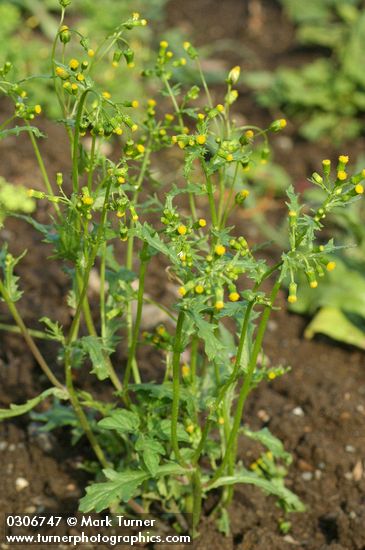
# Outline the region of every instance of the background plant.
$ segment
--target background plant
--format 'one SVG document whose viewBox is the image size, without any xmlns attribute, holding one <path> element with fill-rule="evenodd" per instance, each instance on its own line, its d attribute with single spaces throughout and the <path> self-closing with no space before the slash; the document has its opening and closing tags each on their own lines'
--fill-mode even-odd
<svg viewBox="0 0 365 550">
<path fill-rule="evenodd" d="M 241 72 L 235 66 L 226 77 L 227 90 L 221 104 L 213 103 L 195 48 L 185 41 L 183 57 L 174 55 L 166 40 L 161 40 L 156 62 L 143 72 L 145 77 L 160 81 L 160 96 L 141 105 L 133 98 L 115 97 L 92 79 L 99 62 L 112 50 L 128 61 L 133 56 L 129 32 L 148 23 L 136 12 L 97 48 L 91 48 L 89 40 L 64 24 L 64 7 L 68 2 L 63 0 L 60 24 L 52 50 L 52 72 L 50 76 L 61 109 L 63 122 L 71 144 L 70 175 L 58 173 L 55 183 L 49 179 L 41 154 L 34 123 L 42 108 L 30 100 L 26 88 L 33 80 L 13 81 L 10 62 L 2 67 L 1 91 L 14 101 L 15 114 L 2 125 L 6 129 L 15 118 L 23 120 L 22 131 L 28 132 L 44 179 L 44 191 L 30 190 L 32 198 L 49 201 L 54 210 L 49 224 L 42 224 L 30 217 L 25 218 L 53 245 L 53 259 L 61 263 L 71 282 L 67 301 L 73 314 L 70 326 L 61 326 L 55 319 L 41 318 L 45 331 L 36 333 L 26 328 L 17 305 L 22 293 L 14 271 L 20 258 L 14 258 L 6 246 L 2 248 L 0 292 L 17 326 L 52 387 L 28 402 L 0 411 L 1 419 L 26 413 L 51 394 L 57 398 L 53 410 L 43 415 L 47 430 L 58 425 L 71 426 L 75 440 L 86 435 L 97 461 L 88 467 L 105 478 L 89 486 L 80 503 L 80 511 L 124 510 L 178 513 L 192 512 L 194 533 L 198 530 L 203 501 L 209 492 L 219 490 L 219 500 L 214 512 L 220 519 L 220 529 L 229 530 L 227 509 L 236 483 L 251 483 L 276 497 L 285 510 L 304 510 L 301 501 L 283 485 L 289 458 L 280 441 L 266 429 L 254 433 L 241 423 L 247 397 L 263 380 L 272 380 L 288 371 L 285 366 L 268 367 L 261 349 L 267 323 L 284 278 L 290 278 L 288 302 L 296 302 L 298 273 L 305 272 L 310 287 L 315 288 L 335 249 L 332 240 L 320 245 L 315 241 L 327 214 L 340 205 L 345 206 L 359 196 L 363 172 L 348 175 L 342 162 L 333 177 L 325 166 L 323 176 L 313 175 L 312 181 L 321 187 L 325 199 L 311 212 L 305 211 L 292 187 L 288 189 L 288 213 L 289 247 L 274 266 L 268 264 L 259 246 L 252 244 L 230 224 L 235 211 L 245 207 L 248 192 L 244 184 L 247 167 L 269 157 L 268 134 L 281 131 L 287 123 L 284 119 L 275 120 L 265 131 L 255 126 L 236 126 L 230 110 L 239 93 L 234 89 Z M 163 257 L 169 278 L 176 284 L 177 298 L 171 307 L 156 303 L 170 320 L 151 333 L 140 333 L 144 303 L 150 300 L 144 289 L 154 255 Z M 154 178 L 153 153 L 174 147 L 180 152 L 182 170 L 175 182 L 167 184 Z M 92 374 L 115 387 L 109 401 L 103 401 L 75 385 L 73 371 L 88 363 Z M 162 382 L 144 380 L 137 352 L 142 343 L 161 349 Z M 267 450 L 249 469 L 236 460 L 239 435 L 259 441 Z M 44 358 L 34 338 L 48 338 L 58 344 L 58 355 L 64 372 L 62 382 Z M 193 63 L 202 80 L 186 90 L 174 81 L 174 72 L 189 63 Z M 93 317 L 87 293 L 92 267 L 98 268 L 100 283 L 97 316 Z M 126 365 L 115 364 L 113 352 L 125 342 L 129 351 Z M 105 157 L 101 144 L 114 138 L 119 156 Z M 78 57 L 67 56 L 68 43 L 79 43 Z M 171 104 L 165 113 L 166 97 Z M 198 209 L 206 207 L 204 218 Z"/>
<path fill-rule="evenodd" d="M 297 26 L 296 36 L 298 43 L 312 55 L 313 47 L 318 48 L 313 60 L 295 68 L 282 66 L 273 72 L 266 71 L 253 73 L 246 75 L 246 82 L 256 90 L 259 103 L 266 107 L 283 109 L 285 113 L 299 124 L 301 135 L 310 140 L 316 140 L 322 138 L 339 143 L 344 140 L 361 135 L 363 125 L 361 119 L 365 109 L 365 81 L 361 70 L 364 60 L 365 32 L 365 16 L 362 0 L 352 0 L 346 3 L 342 0 L 318 1 L 313 0 L 304 4 L 299 1 L 282 0 L 282 4 L 290 18 Z"/>
</svg>

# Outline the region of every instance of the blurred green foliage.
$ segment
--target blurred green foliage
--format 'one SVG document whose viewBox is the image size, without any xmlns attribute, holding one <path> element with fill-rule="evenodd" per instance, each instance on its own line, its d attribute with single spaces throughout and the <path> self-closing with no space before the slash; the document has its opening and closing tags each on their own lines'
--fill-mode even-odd
<svg viewBox="0 0 365 550">
<path fill-rule="evenodd" d="M 6 61 L 12 62 L 17 74 L 22 77 L 37 74 L 50 74 L 49 55 L 49 46 L 57 31 L 60 11 L 58 0 L 9 0 L 0 3 L 0 18 L 2 26 L 0 36 L 0 64 Z M 90 0 L 79 0 L 70 5 L 68 12 L 71 20 L 76 21 L 81 33 L 88 36 L 91 46 L 100 42 L 100 38 L 113 31 L 118 22 L 126 19 L 132 10 L 138 12 L 152 24 L 142 31 L 137 30 L 131 45 L 140 64 L 148 63 L 152 50 L 148 47 L 154 40 L 153 26 L 164 20 L 164 7 L 168 0 L 135 0 L 132 7 L 129 1 L 105 0 L 101 3 Z M 126 97 L 142 98 L 142 90 L 140 73 L 129 69 L 122 62 L 117 69 L 112 67 L 112 54 L 101 63 L 97 78 L 100 85 L 104 86 L 112 94 L 122 86 Z M 51 115 L 57 116 L 58 111 L 53 98 L 49 93 L 51 85 L 45 86 L 44 81 L 38 79 L 33 82 L 33 93 Z"/>
<path fill-rule="evenodd" d="M 355 138 L 363 132 L 363 124 L 359 117 L 365 113 L 365 74 L 362 69 L 365 61 L 365 19 L 364 2 L 360 0 L 311 0 L 304 2 L 300 0 L 281 0 L 282 5 L 291 19 L 297 26 L 296 40 L 313 56 L 313 46 L 318 51 L 316 59 L 297 68 L 281 67 L 274 72 L 257 72 L 246 75 L 246 82 L 257 91 L 257 97 L 260 104 L 266 107 L 280 107 L 290 117 L 296 119 L 300 126 L 300 134 L 308 140 L 326 138 L 338 143 L 346 139 Z"/>
</svg>

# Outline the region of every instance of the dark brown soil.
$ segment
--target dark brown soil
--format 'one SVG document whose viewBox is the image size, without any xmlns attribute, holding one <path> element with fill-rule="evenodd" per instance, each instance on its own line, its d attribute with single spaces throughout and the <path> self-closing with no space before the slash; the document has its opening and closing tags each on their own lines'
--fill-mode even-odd
<svg viewBox="0 0 365 550">
<path fill-rule="evenodd" d="M 206 518 L 199 538 L 194 547 L 200 550 L 291 550 L 365 550 L 365 481 L 363 472 L 365 451 L 365 363 L 363 352 L 337 346 L 325 340 L 305 341 L 302 336 L 305 319 L 288 315 L 282 295 L 282 309 L 273 316 L 266 339 L 266 351 L 272 363 L 291 365 L 292 372 L 274 383 L 262 385 L 248 403 L 245 420 L 253 430 L 266 426 L 283 441 L 294 460 L 289 472 L 288 485 L 306 504 L 307 512 L 291 515 L 292 528 L 287 536 L 281 535 L 278 525 L 283 515 L 272 499 L 246 485 L 238 488 L 231 509 L 232 535 L 225 539 Z M 36 434 L 28 417 L 0 424 L 0 513 L 56 512 L 62 514 L 76 512 L 79 498 L 83 493 L 89 477 L 77 467 L 88 455 L 82 445 L 71 449 L 66 432 L 45 438 Z M 206 0 L 178 2 L 171 0 L 168 7 L 168 21 L 180 24 L 187 36 L 194 35 L 198 44 L 229 38 L 237 41 L 237 53 L 221 55 L 228 67 L 235 62 L 258 68 L 276 66 L 289 57 L 293 63 L 293 30 L 273 1 Z M 67 289 L 65 276 L 55 263 L 45 263 L 49 248 L 40 244 L 41 238 L 22 221 L 11 220 L 0 234 L 0 238 L 9 240 L 13 254 L 28 248 L 28 253 L 19 270 L 25 291 L 20 306 L 26 321 L 33 325 L 41 315 L 57 316 L 62 323 L 70 322 L 64 305 Z M 7 406 L 12 402 L 23 402 L 46 388 L 47 384 L 18 336 L 0 333 L 0 406 Z M 287 141 L 276 141 L 276 157 L 287 167 L 294 178 L 303 180 L 322 158 L 336 154 L 330 144 L 311 145 L 298 140 L 292 126 Z M 27 138 L 1 142 L 2 174 L 14 182 L 37 188 L 40 181 Z M 63 131 L 46 126 L 50 139 L 42 145 L 51 173 L 68 168 L 64 155 L 66 150 Z M 271 114 L 258 109 L 245 89 L 237 110 L 252 121 L 264 124 L 272 118 Z M 168 299 L 159 279 L 150 277 L 151 291 L 161 300 Z M 249 465 L 255 457 L 242 440 L 240 455 L 245 465 Z M 55 364 L 53 344 L 42 343 L 42 352 Z M 20 491 L 15 490 L 17 478 L 25 478 L 30 485 Z M 158 357 L 146 357 L 146 371 L 158 364 Z M 353 153 L 362 148 L 363 140 L 343 150 Z M 41 205 L 37 215 L 41 221 L 47 221 L 47 213 Z M 0 315 L 6 317 L 2 307 Z"/>
</svg>

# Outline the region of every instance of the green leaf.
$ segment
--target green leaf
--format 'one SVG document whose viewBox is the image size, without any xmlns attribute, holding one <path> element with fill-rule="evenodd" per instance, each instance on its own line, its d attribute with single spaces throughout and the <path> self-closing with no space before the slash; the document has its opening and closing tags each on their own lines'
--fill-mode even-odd
<svg viewBox="0 0 365 550">
<path fill-rule="evenodd" d="M 112 351 L 111 349 L 106 347 L 101 338 L 99 338 L 91 335 L 81 338 L 81 344 L 83 351 L 89 355 L 93 367 L 91 373 L 95 374 L 99 380 L 103 380 L 109 377 L 109 372 L 106 363 L 106 355 Z"/>
<path fill-rule="evenodd" d="M 142 454 L 143 460 L 148 470 L 152 476 L 155 476 L 159 466 L 160 460 L 161 455 L 165 455 L 165 450 L 163 446 L 157 441 L 153 439 L 149 438 L 140 437 L 136 442 L 135 449 Z"/>
<path fill-rule="evenodd" d="M 242 429 L 244 434 L 251 439 L 258 441 L 272 452 L 275 457 L 283 459 L 287 464 L 291 464 L 292 460 L 290 453 L 286 452 L 281 441 L 270 432 L 266 427 L 262 429 L 254 432 L 247 428 Z"/>
<path fill-rule="evenodd" d="M 159 434 L 161 439 L 170 440 L 171 436 L 171 419 L 165 419 L 160 422 L 158 427 L 159 429 Z M 190 438 L 184 428 L 182 424 L 179 423 L 177 427 L 177 436 L 179 441 L 184 442 L 190 443 Z"/>
<path fill-rule="evenodd" d="M 224 349 L 222 344 L 215 334 L 216 325 L 207 321 L 201 317 L 198 311 L 194 310 L 191 310 L 186 313 L 192 320 L 197 330 L 198 336 L 204 341 L 205 351 L 209 360 L 213 359 Z"/>
<path fill-rule="evenodd" d="M 84 513 L 93 511 L 100 512 L 106 509 L 111 505 L 122 501 L 127 502 L 134 497 L 139 486 L 149 477 L 148 473 L 141 471 L 137 471 L 127 470 L 123 472 L 116 472 L 110 469 L 103 470 L 105 476 L 110 480 L 102 483 L 95 483 L 86 489 L 86 495 L 80 499 L 79 510 Z"/>
<path fill-rule="evenodd" d="M 45 324 L 47 328 L 45 332 L 54 340 L 59 342 L 64 343 L 64 337 L 62 328 L 58 322 L 53 321 L 47 317 L 43 317 L 39 319 L 39 321 Z"/>
<path fill-rule="evenodd" d="M 118 409 L 120 410 L 113 411 L 110 416 L 104 418 L 98 422 L 99 426 L 105 429 L 114 430 L 121 434 L 132 433 L 136 431 L 140 425 L 140 421 L 138 415 L 134 412 L 123 409 Z"/>
<path fill-rule="evenodd" d="M 27 413 L 34 408 L 41 402 L 51 395 L 55 396 L 60 399 L 68 399 L 67 392 L 57 388 L 49 388 L 36 397 L 27 401 L 25 404 L 19 405 L 11 404 L 9 409 L 0 409 L 0 421 L 5 419 L 14 417 L 22 415 Z"/>
<path fill-rule="evenodd" d="M 209 486 L 209 490 L 223 486 L 239 484 L 239 483 L 252 484 L 259 487 L 269 494 L 276 496 L 288 512 L 289 511 L 304 511 L 305 507 L 298 497 L 284 486 L 283 481 L 279 479 L 268 480 L 261 477 L 254 473 L 244 469 L 242 469 L 232 476 L 228 476 L 222 477 Z"/>
<path fill-rule="evenodd" d="M 141 239 L 146 242 L 155 250 L 161 253 L 167 257 L 173 262 L 176 262 L 177 259 L 171 248 L 166 245 L 161 239 L 158 234 L 149 224 L 145 223 L 144 225 L 138 224 L 135 229 L 135 234 Z"/>
<path fill-rule="evenodd" d="M 20 133 L 25 131 L 33 133 L 35 137 L 39 138 L 43 138 L 47 137 L 36 127 L 30 126 L 31 127 L 25 126 L 17 126 L 10 129 L 5 129 L 0 131 L 0 139 L 2 139 L 6 138 L 10 135 L 20 136 L 19 135 Z"/>
<path fill-rule="evenodd" d="M 322 307 L 307 327 L 305 331 L 305 337 L 311 339 L 317 333 L 323 334 L 335 340 L 343 342 L 347 344 L 356 346 L 362 349 L 365 349 L 365 333 L 358 328 L 340 309 L 333 307 Z"/>
</svg>

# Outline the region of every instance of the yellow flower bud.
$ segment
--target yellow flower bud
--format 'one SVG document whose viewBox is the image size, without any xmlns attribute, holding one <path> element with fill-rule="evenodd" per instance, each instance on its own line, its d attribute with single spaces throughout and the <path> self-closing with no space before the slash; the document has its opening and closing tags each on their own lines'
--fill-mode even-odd
<svg viewBox="0 0 365 550">
<path fill-rule="evenodd" d="M 233 161 L 233 155 L 229 153 L 229 154 L 226 155 L 226 160 L 229 162 Z"/>
<path fill-rule="evenodd" d="M 331 261 L 327 263 L 326 268 L 327 270 L 331 272 L 332 271 L 336 268 L 336 263 L 335 261 Z"/>
<path fill-rule="evenodd" d="M 95 56 L 95 52 L 94 50 L 90 48 L 89 50 L 88 48 L 87 55 L 91 58 Z"/>
<path fill-rule="evenodd" d="M 190 434 L 192 434 L 194 431 L 194 425 L 191 424 L 186 427 L 186 431 Z"/>
</svg>

